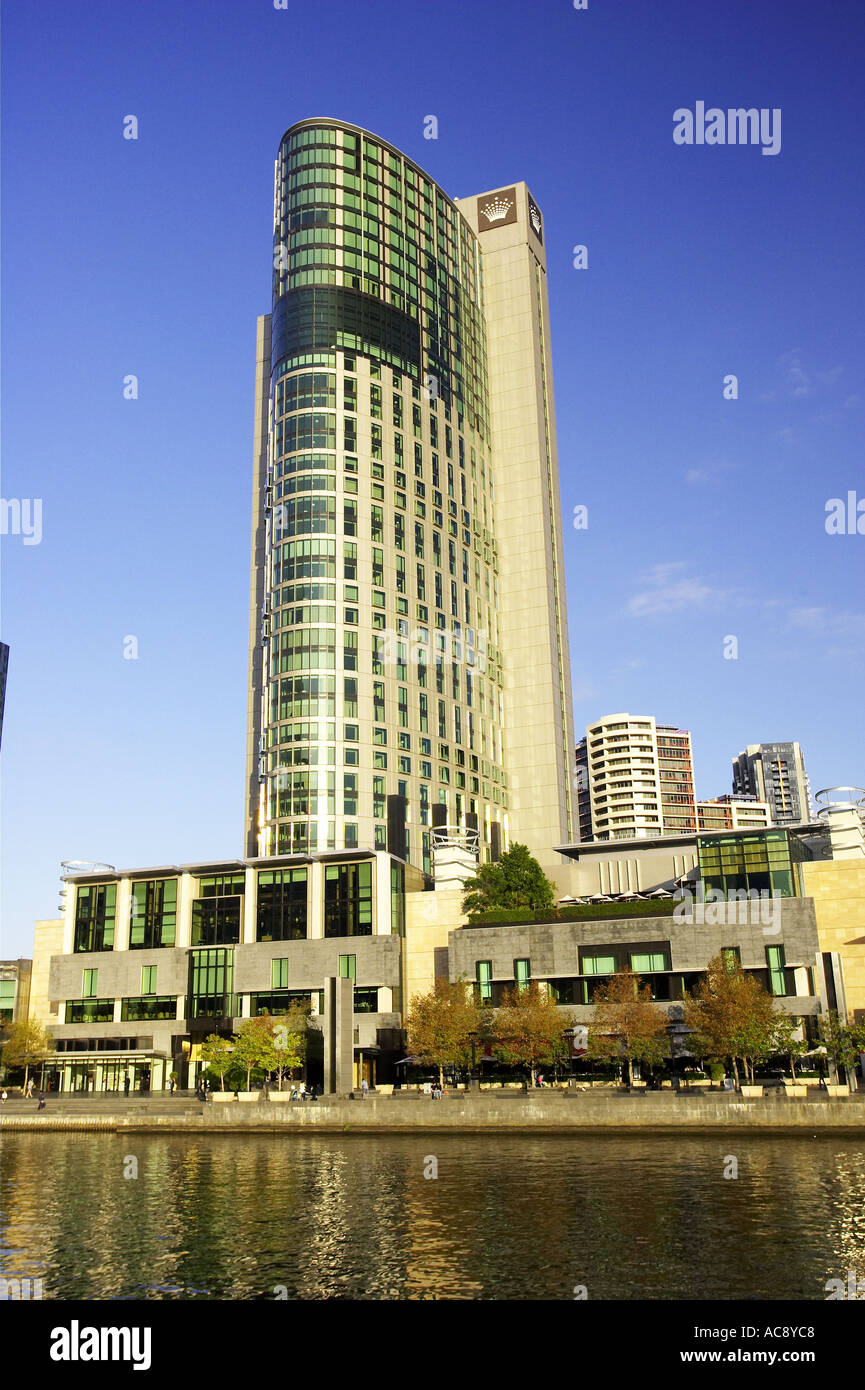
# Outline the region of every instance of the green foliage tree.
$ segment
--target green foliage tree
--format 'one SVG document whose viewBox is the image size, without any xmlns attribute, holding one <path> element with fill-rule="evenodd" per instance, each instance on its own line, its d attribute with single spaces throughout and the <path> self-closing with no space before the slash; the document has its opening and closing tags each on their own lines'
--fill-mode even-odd
<svg viewBox="0 0 865 1390">
<path fill-rule="evenodd" d="M 7 1036 L 2 1048 L 2 1058 L 4 1066 L 15 1067 L 23 1066 L 25 1071 L 24 1086 L 26 1087 L 30 1068 L 44 1059 L 51 1049 L 51 1043 L 45 1028 L 35 1019 L 25 1019 L 10 1023 Z"/>
<path fill-rule="evenodd" d="M 865 1040 L 860 1033 L 860 1028 L 856 1025 L 852 1025 L 835 1010 L 830 1010 L 818 1018 L 818 1031 L 823 1045 L 836 1067 L 843 1067 L 849 1076 L 854 1070 L 860 1049 L 860 1043 Z"/>
<path fill-rule="evenodd" d="M 273 1070 L 273 1059 L 274 1043 L 272 1028 L 273 1022 L 270 1016 L 263 1015 L 244 1020 L 239 1026 L 234 1042 L 234 1060 L 246 1074 L 246 1091 L 251 1089 L 251 1076 L 253 1069 Z"/>
<path fill-rule="evenodd" d="M 515 843 L 497 862 L 481 865 L 474 877 L 464 884 L 463 910 L 471 919 L 496 908 L 555 909 L 555 887 L 544 874 L 540 865 L 523 844 Z"/>
<path fill-rule="evenodd" d="M 495 1054 L 507 1065 L 524 1067 L 528 1069 L 530 1086 L 534 1086 L 538 1064 L 550 1065 L 563 1059 L 567 1052 L 565 1033 L 570 1026 L 570 1018 L 556 1004 L 553 998 L 533 980 L 527 986 L 504 992 L 503 1001 L 494 1016 L 489 1027 Z"/>
<path fill-rule="evenodd" d="M 637 1061 L 648 1063 L 658 1062 L 669 1055 L 669 1038 L 667 1032 L 668 1015 L 651 1003 L 651 987 L 640 985 L 639 977 L 629 970 L 615 975 L 605 984 L 596 989 L 593 1000 L 593 1014 L 589 1032 L 588 1052 L 590 1056 L 610 1061 L 623 1060 L 627 1065 L 629 1085 L 633 1084 L 633 1064 Z"/>
<path fill-rule="evenodd" d="M 698 1054 L 719 1058 L 730 1057 L 737 1086 L 739 1082 L 739 1060 L 753 1077 L 753 1061 L 772 1052 L 772 1038 L 776 1020 L 772 999 L 755 976 L 747 975 L 733 957 L 719 954 L 709 962 L 706 973 L 692 996 L 686 999 L 684 1013 L 686 1026 L 693 1032 L 692 1044 Z"/>
<path fill-rule="evenodd" d="M 234 1050 L 233 1042 L 217 1034 L 210 1034 L 201 1045 L 200 1055 L 202 1060 L 219 1076 L 221 1090 L 225 1090 L 225 1076 L 231 1066 Z"/>
<path fill-rule="evenodd" d="M 408 1053 L 438 1068 L 440 1084 L 444 1085 L 444 1068 L 465 1068 L 470 1064 L 472 1036 L 481 1032 L 481 1007 L 468 983 L 464 979 L 453 983 L 444 977 L 438 977 L 430 993 L 413 995 L 406 1021 Z"/>
<path fill-rule="evenodd" d="M 271 1064 L 268 1069 L 277 1072 L 279 1091 L 283 1089 L 283 1079 L 286 1071 L 290 1077 L 294 1069 L 302 1065 L 307 1054 L 308 1040 L 308 1022 L 310 1010 L 295 1004 L 284 1014 L 273 1019 L 273 1043 Z"/>
<path fill-rule="evenodd" d="M 792 1079 L 796 1081 L 796 1061 L 809 1049 L 809 1043 L 799 1035 L 802 1030 L 799 1020 L 793 1016 L 779 1010 L 775 1015 L 772 1036 L 772 1046 L 774 1051 L 788 1058 L 790 1066 Z"/>
</svg>

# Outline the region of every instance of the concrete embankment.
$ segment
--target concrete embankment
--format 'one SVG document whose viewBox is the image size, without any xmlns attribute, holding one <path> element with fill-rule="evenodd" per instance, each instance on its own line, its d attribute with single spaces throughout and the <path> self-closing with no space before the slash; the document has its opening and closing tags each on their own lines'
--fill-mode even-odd
<svg viewBox="0 0 865 1390">
<path fill-rule="evenodd" d="M 519 1095 L 505 1099 L 474 1095 L 455 1095 L 436 1102 L 427 1097 L 370 1097 L 367 1101 L 323 1100 L 312 1103 L 236 1103 L 181 1106 L 173 1113 L 164 1106 L 149 1114 L 144 1105 L 126 1113 L 122 1105 L 103 1109 L 87 1102 L 58 1104 L 40 1113 L 4 1113 L 0 1121 L 0 1132 L 97 1132 L 208 1133 L 253 1132 L 304 1133 L 516 1132 L 577 1134 L 587 1131 L 682 1131 L 747 1130 L 806 1134 L 865 1131 L 865 1096 L 808 1100 L 785 1097 L 744 1098 L 725 1094 L 682 1095 L 646 1094 L 640 1095 Z"/>
</svg>

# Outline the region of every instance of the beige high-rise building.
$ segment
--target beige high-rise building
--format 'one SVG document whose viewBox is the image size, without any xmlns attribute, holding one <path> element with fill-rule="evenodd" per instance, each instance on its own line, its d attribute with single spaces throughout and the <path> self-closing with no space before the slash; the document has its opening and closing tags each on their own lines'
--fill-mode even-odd
<svg viewBox="0 0 865 1390">
<path fill-rule="evenodd" d="M 354 125 L 321 118 L 292 126 L 281 141 L 275 168 L 273 307 L 258 323 L 251 591 L 246 854 L 268 856 L 365 847 L 390 851 L 429 872 L 433 825 L 477 831 L 482 861 L 519 839 L 553 872 L 564 863 L 551 847 L 571 841 L 573 733 L 543 223 L 540 210 L 523 182 L 455 202 L 401 151 Z"/>
<path fill-rule="evenodd" d="M 580 840 L 607 840 L 654 837 L 659 835 L 696 833 L 697 821 L 690 734 L 687 730 L 658 723 L 651 717 L 620 713 L 604 717 L 587 727 L 585 738 L 576 747 Z"/>
</svg>

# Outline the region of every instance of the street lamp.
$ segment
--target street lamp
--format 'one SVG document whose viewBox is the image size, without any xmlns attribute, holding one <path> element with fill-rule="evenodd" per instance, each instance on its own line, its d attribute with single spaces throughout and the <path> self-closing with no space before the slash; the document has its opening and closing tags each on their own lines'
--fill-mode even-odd
<svg viewBox="0 0 865 1390">
<path fill-rule="evenodd" d="M 469 1082 L 470 1089 L 475 1090 L 479 1089 L 479 1081 L 477 1073 L 476 1058 L 476 1046 L 479 1035 L 476 1031 L 469 1034 L 469 1039 L 471 1047 L 471 1070 Z"/>
</svg>

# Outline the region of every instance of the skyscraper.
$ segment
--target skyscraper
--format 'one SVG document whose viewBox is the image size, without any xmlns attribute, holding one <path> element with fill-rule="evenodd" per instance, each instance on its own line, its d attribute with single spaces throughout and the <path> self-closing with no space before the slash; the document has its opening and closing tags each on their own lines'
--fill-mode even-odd
<svg viewBox="0 0 865 1390">
<path fill-rule="evenodd" d="M 495 856 L 510 838 L 524 841 L 550 868 L 560 863 L 550 847 L 571 840 L 572 715 L 542 215 L 524 183 L 455 201 L 395 147 L 355 126 L 320 118 L 293 125 L 282 138 L 275 167 L 273 305 L 258 325 L 251 593 L 246 846 L 249 855 L 367 848 L 388 849 L 429 870 L 433 824 L 478 830 L 482 860 Z"/>
<path fill-rule="evenodd" d="M 697 822 L 690 733 L 675 726 L 658 724 L 652 717 L 621 713 L 608 716 L 587 727 L 586 737 L 577 744 L 576 755 L 580 838 L 600 840 L 637 838 L 696 832 Z"/>
<path fill-rule="evenodd" d="M 796 742 L 750 745 L 733 760 L 733 795 L 751 795 L 762 801 L 768 802 L 771 809 L 771 825 L 792 825 L 809 822 L 812 816 L 810 786 L 800 745 Z"/>
</svg>

